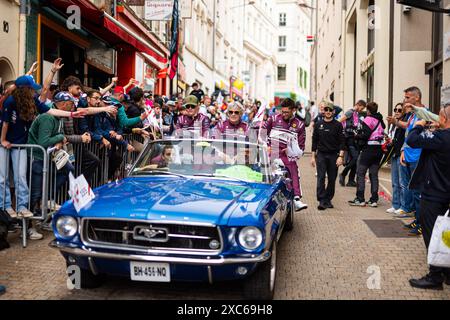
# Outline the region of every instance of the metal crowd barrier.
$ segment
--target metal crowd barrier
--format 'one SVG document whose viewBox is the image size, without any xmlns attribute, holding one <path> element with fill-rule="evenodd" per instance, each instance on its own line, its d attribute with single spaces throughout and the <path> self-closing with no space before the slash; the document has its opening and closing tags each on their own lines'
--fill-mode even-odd
<svg viewBox="0 0 450 320">
<path fill-rule="evenodd" d="M 59 206 L 70 199 L 68 192 L 69 186 L 69 182 L 68 175 L 65 183 L 60 188 L 56 188 L 57 184 L 57 170 L 55 164 L 51 159 L 51 157 L 43 147 L 38 145 L 12 145 L 12 149 L 27 150 L 27 168 L 28 208 L 32 213 L 31 203 L 32 165 L 34 160 L 33 150 L 41 150 L 44 156 L 43 165 L 41 213 L 29 219 L 38 221 L 42 229 L 51 230 L 51 218 L 54 213 L 59 210 Z M 88 144 L 71 144 L 75 158 L 73 175 L 76 177 L 82 174 L 83 170 L 83 160 L 84 151 L 89 151 L 97 157 L 100 161 L 98 166 L 93 175 L 92 181 L 90 181 L 91 187 L 95 188 L 108 183 L 109 163 L 109 150 L 98 143 L 92 142 Z M 139 156 L 139 152 L 128 152 L 124 147 L 119 147 L 118 152 L 123 156 L 123 160 L 119 168 L 114 175 L 118 179 L 124 178 L 127 174 L 130 167 Z M 3 202 L 1 206 L 5 209 L 6 200 L 7 180 L 10 180 L 10 161 L 6 161 L 0 165 L 4 167 L 6 175 L 2 185 Z M 136 134 L 124 135 L 124 139 L 130 143 L 137 142 L 142 144 L 144 148 L 148 140 Z M 27 246 L 27 231 L 28 219 L 22 219 L 22 244 L 24 248 Z M 15 184 L 8 183 L 10 187 L 14 186 L 14 190 L 10 192 L 12 200 L 15 198 L 15 205 L 14 209 L 18 210 L 18 200 L 16 196 Z M 11 150 L 3 149 L 6 153 L 6 159 L 11 159 Z M 18 163 L 17 166 L 20 170 Z"/>
<path fill-rule="evenodd" d="M 11 207 L 13 204 L 12 199 L 15 199 L 15 201 L 13 209 L 18 211 L 18 198 L 16 188 L 20 188 L 19 181 L 16 182 L 14 178 L 14 174 L 19 177 L 23 174 L 20 169 L 26 170 L 25 174 L 27 177 L 27 186 L 28 196 L 27 207 L 32 213 L 34 208 L 31 208 L 31 186 L 33 177 L 32 172 L 32 166 L 34 159 L 34 150 L 40 150 L 43 155 L 42 192 L 41 201 L 42 201 L 40 214 L 28 219 L 33 220 L 39 220 L 43 221 L 47 219 L 48 213 L 47 201 L 48 199 L 48 169 L 49 157 L 46 150 L 42 146 L 36 145 L 30 145 L 26 144 L 22 145 L 12 144 L 11 149 L 2 148 L 1 152 L 5 152 L 6 161 L 1 164 L 5 174 L 1 191 L 3 195 L 2 208 L 6 211 L 6 198 L 7 188 L 11 189 L 11 186 L 14 186 L 14 193 L 9 190 L 11 202 Z M 12 165 L 19 169 L 17 173 L 13 172 L 13 184 L 7 183 L 11 180 L 10 177 L 11 150 L 18 150 L 18 156 L 17 163 Z M 26 247 L 27 243 L 28 222 L 26 218 L 22 218 L 22 243 L 23 247 Z M 21 168 L 22 152 L 24 150 L 27 152 L 26 169 Z"/>
</svg>

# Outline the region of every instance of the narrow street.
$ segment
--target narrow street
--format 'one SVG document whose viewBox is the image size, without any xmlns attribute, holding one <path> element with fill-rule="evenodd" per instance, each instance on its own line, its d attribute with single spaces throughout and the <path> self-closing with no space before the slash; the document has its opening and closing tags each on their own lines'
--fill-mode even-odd
<svg viewBox="0 0 450 320">
<path fill-rule="evenodd" d="M 346 202 L 353 197 L 354 189 L 338 187 L 334 203 L 336 208 L 322 213 L 315 208 L 315 177 L 309 163 L 310 158 L 306 157 L 301 161 L 302 183 L 305 194 L 305 201 L 310 205 L 309 209 L 296 216 L 294 232 L 284 234 L 279 249 L 277 283 L 275 299 L 397 299 L 401 300 L 416 299 L 450 299 L 450 287 L 446 287 L 443 291 L 421 290 L 411 288 L 408 282 L 409 278 L 427 273 L 425 249 L 422 238 L 410 238 L 401 227 L 402 222 L 392 218 L 384 211 L 389 207 L 384 199 L 379 208 L 350 208 Z M 73 291 L 68 290 L 65 281 L 65 262 L 58 252 L 47 247 L 53 236 L 47 232 L 44 240 L 31 242 L 27 249 L 22 249 L 19 234 L 10 236 L 12 248 L 0 252 L 0 282 L 8 286 L 8 291 L 0 299 L 133 299 L 242 299 L 238 283 L 207 285 L 170 283 L 166 285 L 141 283 L 134 283 L 126 279 L 108 279 L 102 287 L 93 290 Z M 395 237 L 377 237 L 365 222 L 369 220 L 385 221 L 398 225 L 393 228 L 386 228 L 386 233 L 393 232 Z M 379 266 L 380 274 L 380 289 L 368 289 L 368 279 Z M 382 173 L 382 177 L 387 180 L 389 175 Z"/>
</svg>

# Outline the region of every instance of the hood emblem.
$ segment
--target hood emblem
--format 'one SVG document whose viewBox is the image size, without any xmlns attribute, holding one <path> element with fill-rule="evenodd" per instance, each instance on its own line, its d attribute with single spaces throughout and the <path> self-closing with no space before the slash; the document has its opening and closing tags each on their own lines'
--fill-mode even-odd
<svg viewBox="0 0 450 320">
<path fill-rule="evenodd" d="M 167 242 L 169 239 L 169 234 L 168 229 L 149 226 L 136 226 L 133 231 L 133 236 L 134 240 L 142 241 L 155 242 Z"/>
</svg>

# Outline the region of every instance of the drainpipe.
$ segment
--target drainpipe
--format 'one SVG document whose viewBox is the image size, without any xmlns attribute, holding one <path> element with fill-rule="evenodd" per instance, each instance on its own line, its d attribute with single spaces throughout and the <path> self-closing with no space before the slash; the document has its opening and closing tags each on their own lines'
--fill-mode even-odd
<svg viewBox="0 0 450 320">
<path fill-rule="evenodd" d="M 389 73 L 388 78 L 389 76 L 388 85 L 388 114 L 392 116 L 393 110 L 393 85 L 394 87 L 393 79 L 394 73 L 393 69 L 394 61 L 394 34 L 395 12 L 395 2 L 391 0 L 390 7 L 390 11 L 389 34 Z"/>
<path fill-rule="evenodd" d="M 19 74 L 15 76 L 18 76 L 25 73 L 25 63 L 26 55 L 25 57 L 26 49 L 26 16 L 27 10 L 26 1 L 22 0 L 20 1 L 19 14 L 19 39 L 18 50 L 19 54 L 18 59 L 18 73 Z"/>
</svg>

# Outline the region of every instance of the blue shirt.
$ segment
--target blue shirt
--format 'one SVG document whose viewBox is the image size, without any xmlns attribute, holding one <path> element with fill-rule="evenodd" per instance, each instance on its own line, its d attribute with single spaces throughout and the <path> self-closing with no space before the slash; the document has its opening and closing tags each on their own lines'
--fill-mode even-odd
<svg viewBox="0 0 450 320">
<path fill-rule="evenodd" d="M 20 118 L 14 98 L 10 95 L 5 101 L 3 107 L 2 118 L 2 122 L 8 123 L 8 129 L 6 137 L 6 140 L 13 144 L 26 144 L 28 139 L 28 133 L 32 123 L 32 121 L 25 121 Z M 37 97 L 35 99 L 35 103 L 37 110 L 40 114 L 48 112 L 51 109 L 44 103 L 39 101 Z"/>
<path fill-rule="evenodd" d="M 419 161 L 421 155 L 422 149 L 418 148 L 414 148 L 410 147 L 405 141 L 404 150 L 405 161 L 408 163 L 415 163 Z M 419 119 L 414 113 L 409 119 L 408 122 L 408 126 L 406 132 L 406 141 L 410 132 L 414 128 L 416 123 Z"/>
</svg>

